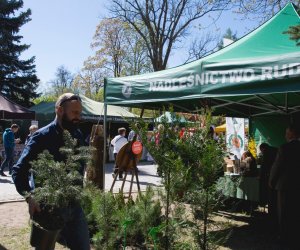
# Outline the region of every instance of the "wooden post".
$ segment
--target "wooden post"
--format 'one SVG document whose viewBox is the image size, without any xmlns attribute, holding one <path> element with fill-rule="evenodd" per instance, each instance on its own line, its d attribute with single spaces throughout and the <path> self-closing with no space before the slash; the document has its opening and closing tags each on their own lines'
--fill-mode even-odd
<svg viewBox="0 0 300 250">
<path fill-rule="evenodd" d="M 104 189 L 103 176 L 103 157 L 104 145 L 103 130 L 103 126 L 101 125 L 93 125 L 91 133 L 90 144 L 90 146 L 94 147 L 95 150 L 93 150 L 92 157 L 91 165 L 87 167 L 87 180 L 92 182 L 99 188 L 103 190 Z"/>
</svg>

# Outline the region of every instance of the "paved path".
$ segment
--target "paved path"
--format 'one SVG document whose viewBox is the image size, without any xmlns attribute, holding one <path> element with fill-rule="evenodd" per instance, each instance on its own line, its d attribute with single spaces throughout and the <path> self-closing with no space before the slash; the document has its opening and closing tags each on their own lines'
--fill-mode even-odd
<svg viewBox="0 0 300 250">
<path fill-rule="evenodd" d="M 16 190 L 13 182 L 11 177 L 8 175 L 8 171 L 3 172 L 7 175 L 9 176 L 5 177 L 0 176 L 0 202 L 6 202 L 11 201 L 22 200 L 23 198 L 22 196 L 18 194 Z"/>
<path fill-rule="evenodd" d="M 141 162 L 138 164 L 139 174 L 139 179 L 141 190 L 146 190 L 147 186 L 157 187 L 161 187 L 161 178 L 157 176 L 156 172 L 157 166 L 149 163 L 150 162 Z M 4 177 L 0 176 L 0 202 L 7 202 L 12 201 L 21 200 L 24 198 L 18 194 L 16 190 L 11 177 Z M 106 164 L 105 185 L 105 190 L 109 191 L 111 187 L 113 179 L 112 177 L 113 163 Z M 124 193 L 129 191 L 131 176 L 129 173 L 124 187 Z M 118 192 L 122 185 L 122 181 L 117 180 L 114 186 L 113 192 Z M 137 186 L 134 178 L 134 180 L 132 189 L 133 193 L 137 191 Z M 4 172 L 7 174 L 8 176 L 8 172 Z"/>
</svg>

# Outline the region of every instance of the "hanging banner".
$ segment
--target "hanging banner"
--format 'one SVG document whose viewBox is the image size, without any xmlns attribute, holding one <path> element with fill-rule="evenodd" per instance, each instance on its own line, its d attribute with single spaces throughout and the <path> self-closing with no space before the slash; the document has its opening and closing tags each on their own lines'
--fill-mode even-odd
<svg viewBox="0 0 300 250">
<path fill-rule="evenodd" d="M 235 155 L 240 159 L 244 151 L 245 141 L 244 142 L 245 135 L 244 122 L 244 118 L 240 118 L 226 117 L 226 140 L 227 150 L 231 153 Z"/>
</svg>

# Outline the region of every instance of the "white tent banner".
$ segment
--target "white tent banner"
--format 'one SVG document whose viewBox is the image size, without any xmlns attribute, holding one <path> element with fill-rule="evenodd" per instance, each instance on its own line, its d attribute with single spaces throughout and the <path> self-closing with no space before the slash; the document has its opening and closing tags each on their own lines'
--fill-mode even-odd
<svg viewBox="0 0 300 250">
<path fill-rule="evenodd" d="M 243 118 L 226 117 L 226 140 L 227 150 L 231 153 L 235 155 L 240 159 L 242 154 L 243 154 L 245 146 L 245 140 L 244 142 L 245 135 L 244 122 L 244 118 Z"/>
</svg>

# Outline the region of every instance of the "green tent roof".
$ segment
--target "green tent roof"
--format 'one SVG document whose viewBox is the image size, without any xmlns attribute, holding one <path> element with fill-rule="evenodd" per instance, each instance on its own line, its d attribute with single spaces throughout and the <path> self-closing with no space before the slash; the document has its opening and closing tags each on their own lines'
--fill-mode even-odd
<svg viewBox="0 0 300 250">
<path fill-rule="evenodd" d="M 215 108 L 216 113 L 234 116 L 247 117 L 278 113 L 285 114 L 300 111 L 299 95 L 300 89 L 300 48 L 296 46 L 296 42 L 289 39 L 289 35 L 283 33 L 291 26 L 300 25 L 300 19 L 293 5 L 289 4 L 267 22 L 234 43 L 202 59 L 177 67 L 153 73 L 117 78 L 108 78 L 105 82 L 105 103 L 110 104 L 154 108 L 166 105 L 173 104 L 174 108 L 191 112 L 208 105 Z"/>
<path fill-rule="evenodd" d="M 95 101 L 84 96 L 80 95 L 83 104 L 82 119 L 86 120 L 93 121 L 103 120 L 104 110 L 104 104 L 100 102 Z M 55 118 L 55 102 L 42 102 L 30 108 L 30 110 L 35 111 L 37 119 L 44 120 L 50 120 Z M 134 114 L 121 107 L 112 105 L 108 105 L 107 116 L 109 121 L 124 121 L 123 117 L 132 118 L 136 117 Z"/>
</svg>

